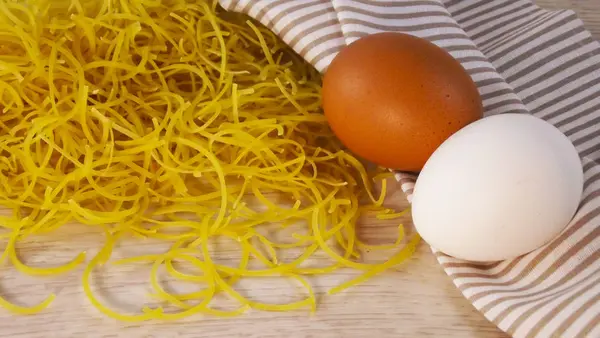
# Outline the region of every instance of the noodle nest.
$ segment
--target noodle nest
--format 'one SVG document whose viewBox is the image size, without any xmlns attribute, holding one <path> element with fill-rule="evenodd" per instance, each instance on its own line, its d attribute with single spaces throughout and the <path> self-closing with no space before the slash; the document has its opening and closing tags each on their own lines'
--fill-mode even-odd
<svg viewBox="0 0 600 338">
<path fill-rule="evenodd" d="M 55 0 L 0 1 L 0 206 L 6 210 L 0 218 L 1 235 L 8 240 L 1 259 L 27 275 L 55 275 L 67 273 L 84 264 L 82 286 L 91 303 L 106 315 L 124 321 L 183 318 L 198 313 L 220 316 L 240 315 L 250 308 L 271 311 L 287 311 L 303 308 L 316 309 L 316 296 L 306 276 L 331 273 L 344 267 L 359 270 L 361 275 L 330 290 L 336 294 L 410 258 L 418 243 L 418 235 L 404 236 L 402 224 L 395 245 L 396 253 L 381 263 L 363 263 L 359 258 L 363 249 L 377 249 L 362 242 L 357 235 L 357 219 L 368 212 L 381 219 L 396 219 L 404 213 L 384 207 L 388 171 L 368 169 L 335 139 L 320 109 L 320 75 L 268 29 L 243 16 L 223 11 L 214 0 L 107 0 L 103 1 Z M 17 244 L 39 234 L 68 230 L 69 222 L 103 228 L 105 235 L 103 249 L 88 261 L 83 252 L 66 265 L 55 267 L 29 267 L 18 259 Z M 105 305 L 93 292 L 90 281 L 95 271 L 104 264 L 149 264 L 153 295 L 166 305 L 142 308 L 138 314 L 124 314 Z M 245 277 L 277 277 L 295 280 L 306 290 L 304 299 L 285 304 L 268 304 L 248 299 L 235 290 L 236 283 Z M 153 238 L 171 245 L 165 253 L 110 260 L 114 246 L 124 237 Z M 241 259 L 234 267 L 215 261 L 209 243 L 220 236 L 235 242 Z M 158 274 L 163 271 L 172 278 L 203 286 L 194 293 L 175 293 L 162 286 Z M 51 305 L 52 295 L 34 307 L 22 307 L 0 298 L 0 305 L 18 314 L 36 313 Z M 235 310 L 220 310 L 211 303 L 221 293 L 240 304 Z M 284 242 L 265 233 L 282 232 L 296 224 L 304 224 L 304 233 L 293 232 Z M 327 254 L 330 263 L 313 268 L 303 264 L 319 253 Z M 280 259 L 286 249 L 298 252 L 294 259 Z M 178 267 L 181 263 L 193 267 L 193 273 Z M 381 181 L 381 192 L 373 187 Z"/>
</svg>

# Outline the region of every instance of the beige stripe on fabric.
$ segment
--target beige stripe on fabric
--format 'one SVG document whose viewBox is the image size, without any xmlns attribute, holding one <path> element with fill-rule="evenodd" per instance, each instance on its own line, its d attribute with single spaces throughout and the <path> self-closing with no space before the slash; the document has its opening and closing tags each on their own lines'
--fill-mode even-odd
<svg viewBox="0 0 600 338">
<path fill-rule="evenodd" d="M 553 124 L 569 137 L 578 150 L 584 165 L 585 180 L 584 195 L 578 212 L 568 228 L 554 240 L 538 250 L 513 260 L 486 264 L 475 264 L 455 259 L 433 249 L 437 259 L 456 286 L 471 303 L 501 329 L 516 337 L 600 337 L 600 51 L 599 45 L 584 28 L 582 23 L 572 11 L 545 11 L 528 0 L 384 0 L 220 0 L 225 8 L 247 13 L 272 29 L 303 57 L 323 72 L 340 49 L 363 36 L 383 31 L 400 31 L 427 39 L 445 49 L 465 67 L 479 88 L 486 115 L 514 112 L 533 114 Z M 396 177 L 410 202 L 416 177 L 413 173 L 395 173 Z"/>
</svg>

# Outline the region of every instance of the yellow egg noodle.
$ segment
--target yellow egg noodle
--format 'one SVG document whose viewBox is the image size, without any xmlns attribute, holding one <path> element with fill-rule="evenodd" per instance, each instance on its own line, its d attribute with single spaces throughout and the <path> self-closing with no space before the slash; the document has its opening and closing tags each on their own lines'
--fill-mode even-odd
<svg viewBox="0 0 600 338">
<path fill-rule="evenodd" d="M 398 242 L 381 248 L 397 248 L 397 253 L 381 264 L 367 264 L 358 260 L 361 250 L 378 249 L 361 242 L 356 233 L 357 219 L 367 211 L 383 219 L 395 219 L 403 214 L 384 207 L 385 170 L 368 170 L 334 138 L 320 110 L 320 75 L 267 29 L 240 15 L 225 12 L 212 0 L 0 0 L 0 206 L 10 211 L 0 221 L 7 244 L 1 259 L 27 275 L 54 275 L 66 273 L 85 263 L 82 285 L 92 304 L 108 316 L 126 321 L 181 318 L 198 313 L 219 316 L 235 316 L 251 309 L 282 311 L 316 307 L 316 297 L 305 276 L 331 273 L 340 268 L 359 269 L 362 275 L 331 290 L 330 294 L 341 291 L 411 257 L 420 238 L 416 235 L 405 238 L 401 224 Z M 34 235 L 68 230 L 65 224 L 74 222 L 103 228 L 106 236 L 102 250 L 87 263 L 83 253 L 62 267 L 28 267 L 16 256 L 17 244 Z M 94 294 L 89 283 L 100 264 L 149 264 L 153 296 L 180 311 L 168 311 L 163 307 L 141 307 L 139 314 L 122 314 L 104 305 Z M 269 304 L 248 299 L 234 289 L 240 278 L 272 276 L 295 280 L 306 289 L 306 299 L 286 304 Z M 114 245 L 123 237 L 155 238 L 170 243 L 170 249 L 162 254 L 133 257 L 109 262 Z M 236 242 L 242 257 L 236 268 L 212 260 L 208 243 L 219 236 Z M 293 234 L 293 242 L 279 243 L 257 230 L 270 225 L 281 230 L 299 221 L 307 224 L 306 234 Z M 167 291 L 159 279 L 161 268 L 173 278 L 206 286 L 198 292 L 179 294 Z M 50 295 L 44 302 L 31 308 L 18 306 L 0 298 L 0 305 L 16 313 L 36 313 L 47 307 L 56 296 Z M 224 294 L 240 304 L 236 310 L 220 310 L 210 305 L 217 294 Z M 301 264 L 321 251 L 333 259 L 330 266 L 308 268 Z M 281 261 L 277 256 L 286 249 L 302 249 L 293 261 Z M 199 271 L 196 275 L 179 269 L 176 262 L 183 262 Z M 374 181 L 382 180 L 382 194 L 375 196 Z M 264 268 L 252 268 L 250 262 L 257 262 Z"/>
</svg>

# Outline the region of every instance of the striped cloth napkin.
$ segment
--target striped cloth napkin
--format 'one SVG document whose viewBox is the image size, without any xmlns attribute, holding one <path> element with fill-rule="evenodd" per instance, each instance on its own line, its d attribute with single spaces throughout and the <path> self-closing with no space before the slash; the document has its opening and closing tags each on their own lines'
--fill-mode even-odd
<svg viewBox="0 0 600 338">
<path fill-rule="evenodd" d="M 391 1 L 347 0 L 220 0 L 221 5 L 228 10 L 246 13 L 271 29 L 321 72 L 325 70 L 340 48 L 365 35 L 383 31 L 399 31 L 425 38 L 444 48 L 463 64 L 477 84 L 484 103 L 486 115 L 512 112 L 531 113 L 552 123 L 568 136 L 578 149 L 584 165 L 585 179 L 584 196 L 575 219 L 560 236 L 544 247 L 514 260 L 485 265 L 476 265 L 449 257 L 433 249 L 440 264 L 466 298 L 491 321 L 504 331 L 516 337 L 600 337 L 600 47 L 571 10 L 546 11 L 527 0 L 400 0 Z M 410 201 L 415 178 L 405 173 L 397 173 L 403 189 Z"/>
</svg>

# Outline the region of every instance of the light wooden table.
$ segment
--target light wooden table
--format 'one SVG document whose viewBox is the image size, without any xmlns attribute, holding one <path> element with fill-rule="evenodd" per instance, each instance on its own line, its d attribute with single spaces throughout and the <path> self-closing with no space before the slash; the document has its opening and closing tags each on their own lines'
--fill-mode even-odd
<svg viewBox="0 0 600 338">
<path fill-rule="evenodd" d="M 438 265 L 426 246 L 422 245 L 412 260 L 397 270 L 391 271 L 347 292 L 322 299 L 316 316 L 309 316 L 307 312 L 281 313 L 263 313 L 256 311 L 235 319 L 223 319 L 199 317 L 176 323 L 146 323 L 142 325 L 122 324 L 103 317 L 89 305 L 82 292 L 79 279 L 81 270 L 62 277 L 44 279 L 24 277 L 7 268 L 3 269 L 0 279 L 0 292 L 11 300 L 24 304 L 32 304 L 41 300 L 51 291 L 59 296 L 50 309 L 38 315 L 23 317 L 12 316 L 4 310 L 0 310 L 0 337 L 215 337 L 233 337 L 242 335 L 253 337 L 366 337 L 377 334 L 387 337 L 506 337 L 489 323 L 463 298 Z M 135 307 L 147 292 L 147 268 L 127 268 L 106 272 L 100 281 L 119 307 L 125 309 Z M 75 228 L 70 236 L 69 244 L 74 246 L 64 250 L 60 238 L 49 238 L 44 241 L 44 251 L 34 246 L 24 249 L 23 256 L 31 264 L 66 261 L 79 251 L 86 250 L 92 255 L 100 235 L 83 228 Z M 600 38 L 600 0 L 537 0 L 538 3 L 548 8 L 571 8 L 577 11 L 595 37 Z M 272 294 L 279 291 L 279 287 L 266 281 L 248 288 L 250 292 L 273 300 Z M 316 280 L 319 289 L 326 289 L 349 276 L 336 275 L 330 278 Z M 385 225 L 376 226 L 364 225 L 370 235 L 389 233 L 390 227 Z M 133 249 L 124 246 L 123 250 L 156 251 L 153 242 Z M 391 200 L 401 204 L 405 203 L 397 185 Z"/>
</svg>

